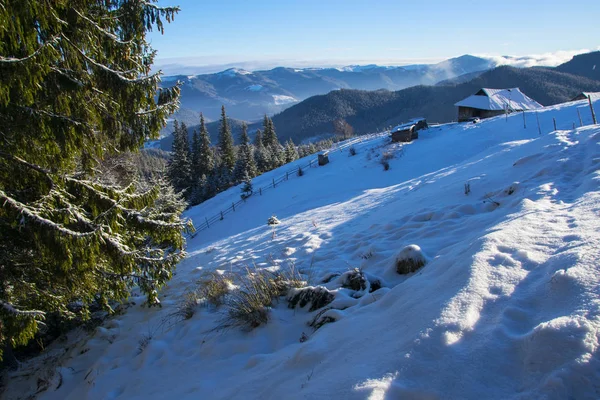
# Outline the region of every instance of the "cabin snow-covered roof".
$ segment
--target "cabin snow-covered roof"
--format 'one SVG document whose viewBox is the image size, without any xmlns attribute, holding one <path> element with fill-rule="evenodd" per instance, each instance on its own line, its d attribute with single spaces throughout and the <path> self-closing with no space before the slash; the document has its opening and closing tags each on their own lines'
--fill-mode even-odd
<svg viewBox="0 0 600 400">
<path fill-rule="evenodd" d="M 503 110 L 507 108 L 510 110 L 527 110 L 541 108 L 542 105 L 522 93 L 519 88 L 501 89 L 483 88 L 475 94 L 468 97 L 456 103 L 455 106 L 459 106 L 485 110 Z"/>
<path fill-rule="evenodd" d="M 424 121 L 425 121 L 425 118 L 414 118 L 409 121 L 409 122 L 398 125 L 393 128 L 392 128 L 390 132 L 396 132 L 406 130 L 408 130 L 412 127 L 416 126 L 419 122 Z"/>
<path fill-rule="evenodd" d="M 587 97 L 591 97 L 592 100 L 595 100 L 600 99 L 600 92 L 581 92 L 574 98 L 577 98 L 581 96 Z"/>
</svg>

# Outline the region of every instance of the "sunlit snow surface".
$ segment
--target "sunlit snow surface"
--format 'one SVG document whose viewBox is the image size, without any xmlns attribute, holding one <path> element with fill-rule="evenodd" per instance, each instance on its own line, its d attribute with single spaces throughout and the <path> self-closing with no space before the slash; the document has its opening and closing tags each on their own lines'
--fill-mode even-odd
<svg viewBox="0 0 600 400">
<path fill-rule="evenodd" d="M 136 304 L 97 329 L 93 336 L 72 346 L 58 368 L 63 380 L 40 395 L 45 399 L 399 399 L 531 399 L 591 399 L 600 397 L 600 363 L 598 357 L 600 318 L 599 282 L 600 278 L 600 126 L 572 129 L 579 106 L 585 125 L 591 122 L 589 108 L 581 101 L 539 110 L 540 136 L 535 112 L 526 114 L 526 129 L 522 113 L 473 124 L 449 124 L 419 132 L 419 139 L 409 144 L 390 144 L 386 136 L 354 144 L 358 155 L 350 157 L 347 150 L 331 153 L 329 165 L 306 170 L 302 177 L 293 175 L 275 189 L 255 196 L 188 242 L 189 257 L 179 265 L 176 275 L 161 295 L 162 309 L 142 308 L 143 297 L 132 297 Z M 283 300 L 272 309 L 269 324 L 247 333 L 235 330 L 213 332 L 223 314 L 201 306 L 191 319 L 171 326 L 161 323 L 205 271 L 234 271 L 247 267 L 286 266 L 290 261 L 310 276 L 311 284 L 319 284 L 326 276 L 360 266 L 368 276 L 380 278 L 384 288 L 358 298 L 331 282 L 325 285 L 337 293 L 332 312 L 337 320 L 315 331 L 306 325 L 318 311 L 290 310 Z M 398 251 L 410 244 L 418 245 L 430 261 L 422 270 L 407 276 L 396 275 L 393 264 Z M 239 200 L 240 188 L 234 188 L 186 212 L 198 224 Z M 264 187 L 293 167 L 289 165 L 254 179 L 255 188 Z M 395 152 L 388 171 L 384 171 L 379 161 L 386 151 Z M 282 222 L 272 230 L 265 222 L 273 214 Z M 141 339 L 150 334 L 152 338 L 141 354 L 138 349 Z M 555 117 L 560 130 L 551 133 Z M 465 183 L 470 185 L 470 194 L 465 195 Z M 300 343 L 303 332 L 309 339 Z M 303 166 L 307 159 L 294 162 Z"/>
</svg>

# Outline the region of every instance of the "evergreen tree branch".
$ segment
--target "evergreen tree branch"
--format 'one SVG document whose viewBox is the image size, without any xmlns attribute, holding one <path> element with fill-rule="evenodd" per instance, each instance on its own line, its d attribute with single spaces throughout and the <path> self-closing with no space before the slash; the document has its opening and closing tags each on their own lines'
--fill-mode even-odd
<svg viewBox="0 0 600 400">
<path fill-rule="evenodd" d="M 37 165 L 28 162 L 19 157 L 13 155 L 2 151 L 0 151 L 0 157 L 7 159 L 11 161 L 16 162 L 30 169 L 32 169 L 40 173 L 45 177 L 49 184 L 51 189 L 55 186 L 54 182 L 50 175 L 50 171 L 47 170 Z"/>
<path fill-rule="evenodd" d="M 61 33 L 61 37 L 74 49 L 88 62 L 94 66 L 117 77 L 121 81 L 131 84 L 146 82 L 158 82 L 159 77 L 159 73 L 155 73 L 150 75 L 140 76 L 137 78 L 129 78 L 124 75 L 127 73 L 132 73 L 137 71 L 119 71 L 112 69 L 105 65 L 96 61 L 90 57 L 83 51 L 77 46 L 70 41 L 65 35 Z"/>
<path fill-rule="evenodd" d="M 44 43 L 30 55 L 21 58 L 9 57 L 5 57 L 0 55 L 0 63 L 8 64 L 12 64 L 24 62 L 29 60 L 35 57 L 46 47 L 57 42 L 58 35 L 54 36 Z"/>
<path fill-rule="evenodd" d="M 7 312 L 14 315 L 21 316 L 44 319 L 46 313 L 42 311 L 36 310 L 19 310 L 13 305 L 4 301 L 0 300 L 0 306 Z"/>
</svg>

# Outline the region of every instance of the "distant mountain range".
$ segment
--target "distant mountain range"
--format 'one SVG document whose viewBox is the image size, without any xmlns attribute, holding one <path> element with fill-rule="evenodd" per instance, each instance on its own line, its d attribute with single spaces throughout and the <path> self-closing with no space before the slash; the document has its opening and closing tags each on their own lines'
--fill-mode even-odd
<svg viewBox="0 0 600 400">
<path fill-rule="evenodd" d="M 201 112 L 211 121 L 219 118 L 221 105 L 225 105 L 228 114 L 234 118 L 252 121 L 260 119 L 265 114 L 272 115 L 311 96 L 328 93 L 333 90 L 348 89 L 375 90 L 379 89 L 398 90 L 417 85 L 431 85 L 466 74 L 484 71 L 496 66 L 496 62 L 490 60 L 469 55 L 465 55 L 435 64 L 392 67 L 372 65 L 337 68 L 307 68 L 301 69 L 280 67 L 269 70 L 252 72 L 241 69 L 232 68 L 218 73 L 197 75 L 176 75 L 163 77 L 163 85 L 169 86 L 178 81 L 182 82 L 181 106 L 183 114 L 197 114 Z"/>
<path fill-rule="evenodd" d="M 415 117 L 425 117 L 431 122 L 448 122 L 456 119 L 456 109 L 453 104 L 483 87 L 501 88 L 512 87 L 520 87 L 523 92 L 545 106 L 567 101 L 582 91 L 600 91 L 600 78 L 597 74 L 597 70 L 600 66 L 600 51 L 574 57 L 571 61 L 554 68 L 546 67 L 516 68 L 504 66 L 482 71 L 468 71 L 486 65 L 478 62 L 476 57 L 466 56 L 438 64 L 437 70 L 453 71 L 457 75 L 438 82 L 437 85 L 419 85 L 395 91 L 379 90 L 374 91 L 350 89 L 333 90 L 326 94 L 313 96 L 273 116 L 273 120 L 280 140 L 291 138 L 298 143 L 313 137 L 332 133 L 334 120 L 342 118 L 352 125 L 357 134 L 366 133 L 386 128 Z M 218 131 L 218 120 L 207 125 L 212 137 L 215 138 Z M 167 137 L 160 142 L 160 147 L 166 150 L 170 150 L 172 139 Z M 233 133 L 237 136 L 241 122 L 232 118 Z M 254 123 L 249 126 L 251 132 L 260 127 L 260 123 Z M 429 77 L 435 75 L 439 77 L 443 73 L 430 73 Z M 351 68 L 369 70 L 369 67 Z M 190 134 L 195 124 L 191 122 Z"/>
</svg>

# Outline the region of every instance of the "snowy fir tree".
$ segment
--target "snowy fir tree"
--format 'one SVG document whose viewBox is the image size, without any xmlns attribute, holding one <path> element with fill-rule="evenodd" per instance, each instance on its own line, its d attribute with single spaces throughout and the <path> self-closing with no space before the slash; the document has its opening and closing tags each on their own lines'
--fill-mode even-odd
<svg viewBox="0 0 600 400">
<path fill-rule="evenodd" d="M 245 200 L 250 197 L 253 193 L 253 187 L 250 176 L 246 172 L 243 178 L 243 184 L 241 189 L 242 193 L 240 196 L 243 200 Z"/>
<path fill-rule="evenodd" d="M 221 122 L 219 131 L 219 135 L 218 148 L 220 153 L 221 163 L 227 170 L 230 174 L 233 172 L 235 165 L 236 157 L 233 138 L 229 125 L 226 114 L 224 105 L 222 106 L 221 113 Z"/>
<path fill-rule="evenodd" d="M 0 350 L 25 344 L 35 335 L 48 312 L 68 319 L 74 315 L 66 305 L 75 302 L 83 306 L 80 317 L 89 317 L 88 304 L 95 302 L 110 310 L 111 301 L 127 298 L 133 284 L 148 296 L 148 304 L 158 304 L 158 291 L 171 276 L 173 268 L 183 256 L 184 239 L 182 233 L 189 225 L 180 218 L 181 204 L 176 199 L 156 201 L 165 187 L 159 185 L 141 193 L 134 182 L 122 188 L 94 178 L 99 162 L 111 154 L 139 150 L 146 139 L 156 138 L 167 119 L 178 107 L 179 87 L 159 88 L 160 75 L 150 72 L 155 54 L 146 38 L 147 30 L 155 28 L 162 33 L 164 21 L 170 22 L 179 9 L 157 6 L 153 0 L 136 2 L 81 0 L 76 2 L 57 1 L 3 2 L 0 6 L 0 130 L 0 276 Z"/>
<path fill-rule="evenodd" d="M 281 145 L 276 134 L 274 125 L 271 119 L 265 115 L 263 121 L 263 126 L 264 130 L 262 138 L 262 142 L 270 158 L 269 165 L 269 170 L 274 169 L 284 164 L 285 164 L 285 153 L 284 149 Z"/>
<path fill-rule="evenodd" d="M 299 158 L 299 154 L 291 138 L 286 142 L 285 149 L 285 163 L 289 163 Z"/>
<path fill-rule="evenodd" d="M 258 128 L 254 141 L 254 158 L 258 173 L 262 173 L 266 172 L 270 170 L 270 163 L 271 157 L 269 152 L 267 148 L 265 148 L 262 138 L 262 132 Z"/>
<path fill-rule="evenodd" d="M 238 155 L 234 172 L 234 182 L 237 183 L 244 181 L 247 177 L 254 178 L 257 174 L 257 170 L 252 147 L 247 131 L 247 125 L 243 122 L 239 141 L 240 143 L 238 151 Z"/>
<path fill-rule="evenodd" d="M 173 134 L 174 138 L 172 148 L 171 159 L 168 166 L 168 175 L 171 182 L 177 191 L 188 192 L 192 184 L 192 157 L 190 151 L 187 128 L 185 124 L 179 125 L 175 120 L 175 130 Z"/>
<path fill-rule="evenodd" d="M 194 170 L 194 174 L 209 176 L 214 167 L 214 161 L 213 150 L 211 147 L 210 137 L 205 125 L 205 121 L 203 116 L 201 113 L 200 118 L 200 144 L 198 150 L 198 165 L 196 170 Z"/>
</svg>

